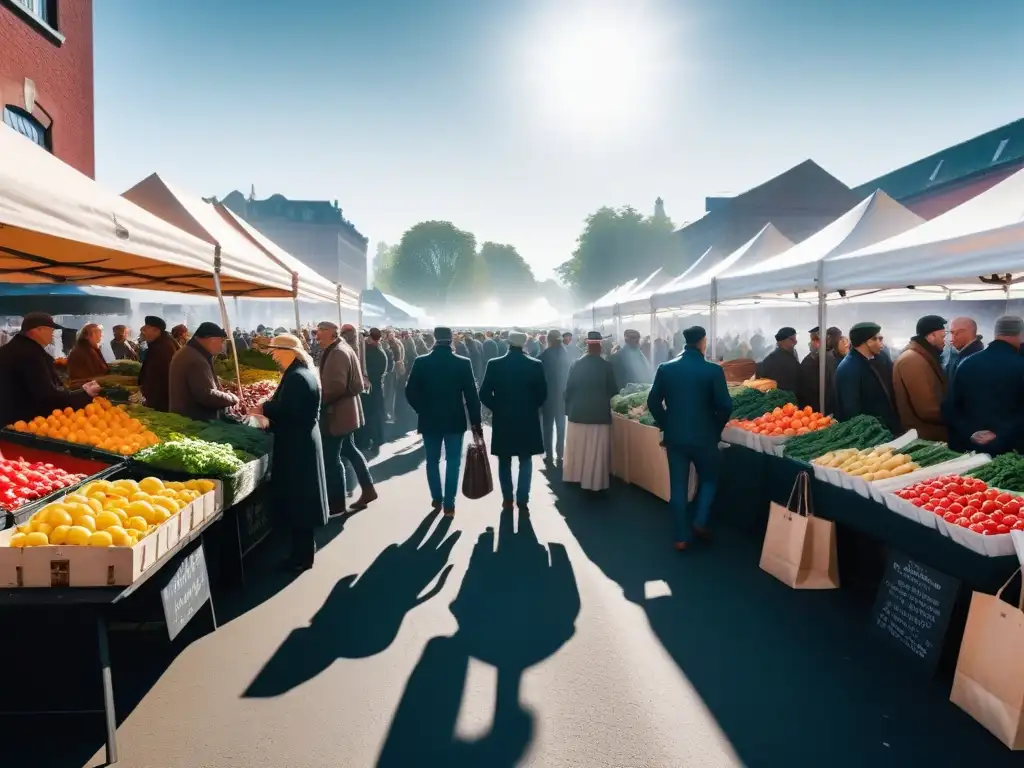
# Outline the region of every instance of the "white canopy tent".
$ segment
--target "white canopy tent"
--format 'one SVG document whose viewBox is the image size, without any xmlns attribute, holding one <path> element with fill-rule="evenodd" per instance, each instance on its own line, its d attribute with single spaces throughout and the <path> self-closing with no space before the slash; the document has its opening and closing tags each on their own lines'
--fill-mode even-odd
<svg viewBox="0 0 1024 768">
<path fill-rule="evenodd" d="M 88 178 L 4 124 L 0 129 L 0 280 L 17 283 L 68 283 L 106 287 L 113 286 L 213 295 L 220 294 L 266 297 L 290 297 L 290 282 L 282 269 L 274 273 L 222 253 L 213 245 L 170 224 Z"/>
</svg>

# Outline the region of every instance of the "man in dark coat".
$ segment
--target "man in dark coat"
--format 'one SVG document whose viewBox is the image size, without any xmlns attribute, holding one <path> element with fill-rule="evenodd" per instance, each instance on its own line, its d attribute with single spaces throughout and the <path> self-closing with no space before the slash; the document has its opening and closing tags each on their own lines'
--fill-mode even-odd
<svg viewBox="0 0 1024 768">
<path fill-rule="evenodd" d="M 567 359 L 570 365 L 580 358 L 582 353 L 580 347 L 574 343 L 573 333 L 569 332 L 564 332 L 562 335 L 562 346 L 565 351 Z"/>
<path fill-rule="evenodd" d="M 996 321 L 993 341 L 982 351 L 971 355 L 960 364 L 952 380 L 943 407 L 949 434 L 949 447 L 956 451 L 982 451 L 991 455 L 1024 450 L 1024 359 L 1020 354 L 1024 320 L 1016 316 L 1003 316 Z"/>
<path fill-rule="evenodd" d="M 624 335 L 624 345 L 610 356 L 619 389 L 623 389 L 630 383 L 648 384 L 652 382 L 653 372 L 650 362 L 643 354 L 640 348 L 640 333 L 635 330 L 625 330 Z"/>
<path fill-rule="evenodd" d="M 658 367 L 647 401 L 650 413 L 663 433 L 663 440 L 668 456 L 670 483 L 670 507 L 674 516 L 676 550 L 683 551 L 688 547 L 694 533 L 701 538 L 709 538 L 708 523 L 718 481 L 720 459 L 718 446 L 722 431 L 731 414 L 732 404 L 722 367 L 705 359 L 707 338 L 703 328 L 695 326 L 684 330 L 685 350 L 679 357 Z M 690 464 L 695 468 L 699 481 L 699 490 L 693 505 L 689 501 Z"/>
<path fill-rule="evenodd" d="M 494 338 L 493 333 L 488 331 L 485 338 L 482 343 L 484 361 L 485 365 L 491 360 L 500 356 L 498 350 L 498 345 Z"/>
<path fill-rule="evenodd" d="M 882 345 L 881 326 L 871 322 L 861 322 L 852 327 L 849 335 L 851 346 L 850 351 L 837 367 L 835 378 L 837 404 L 836 415 L 841 422 L 859 415 L 874 416 L 895 435 L 901 434 L 901 425 L 895 409 L 890 366 L 878 363 L 877 359 L 881 352 Z"/>
<path fill-rule="evenodd" d="M 985 349 L 982 338 L 978 333 L 977 323 L 973 319 L 966 317 L 953 318 L 950 324 L 950 344 L 946 349 L 944 368 L 947 381 L 951 381 L 959 365 L 970 356 Z"/>
<path fill-rule="evenodd" d="M 481 403 L 492 411 L 493 427 L 491 451 L 499 460 L 498 471 L 504 509 L 512 509 L 513 499 L 521 511 L 528 511 L 528 507 L 532 473 L 532 456 L 543 453 L 545 448 L 540 425 L 540 410 L 548 395 L 543 363 L 526 355 L 522 347 L 527 343 L 526 333 L 514 332 L 509 335 L 509 353 L 488 363 L 480 393 Z M 514 456 L 518 459 L 518 482 L 513 486 L 511 463 Z"/>
<path fill-rule="evenodd" d="M 561 464 L 564 454 L 566 420 L 564 394 L 571 361 L 566 350 L 562 345 L 562 338 L 556 330 L 551 330 L 548 336 L 548 347 L 541 354 L 540 361 L 543 367 L 547 390 L 547 398 L 542 409 L 543 433 L 545 460 L 550 465 L 556 460 Z"/>
<path fill-rule="evenodd" d="M 759 377 L 774 380 L 780 390 L 796 394 L 799 388 L 800 370 L 800 363 L 794 352 L 797 342 L 796 330 L 791 327 L 783 327 L 775 334 L 776 348 L 763 359 L 757 366 L 757 373 Z"/>
<path fill-rule="evenodd" d="M 479 440 L 483 439 L 479 398 L 470 360 L 453 353 L 451 328 L 439 327 L 434 330 L 435 345 L 428 354 L 415 358 L 406 387 L 406 396 L 409 404 L 418 415 L 418 432 L 422 434 L 426 458 L 426 473 L 434 510 L 444 508 L 444 515 L 451 516 L 455 514 L 455 500 L 459 487 L 459 478 L 467 413 L 474 434 Z M 446 462 L 445 481 L 442 487 L 439 467 L 443 447 Z"/>
<path fill-rule="evenodd" d="M 112 329 L 113 337 L 110 342 L 110 347 L 114 360 L 124 360 L 139 361 L 139 350 L 133 341 L 128 339 L 128 330 L 126 326 L 122 325 L 115 325 Z"/>
<path fill-rule="evenodd" d="M 61 383 L 55 368 L 54 359 L 45 349 L 53 341 L 54 331 L 62 328 L 46 313 L 30 313 L 24 316 L 20 332 L 0 348 L 0 427 L 8 426 L 18 421 L 29 421 L 38 416 L 48 416 L 54 410 L 70 407 L 76 409 L 86 407 L 101 389 L 96 382 L 88 382 L 78 391 L 68 391 Z"/>
<path fill-rule="evenodd" d="M 203 322 L 199 327 L 192 338 L 172 359 L 169 371 L 169 411 L 198 421 L 216 420 L 222 410 L 239 404 L 238 395 L 221 390 L 213 366 L 214 356 L 221 354 L 227 334 L 223 329 L 211 322 Z"/>
<path fill-rule="evenodd" d="M 312 568 L 316 550 L 314 531 L 328 522 L 328 499 L 320 430 L 318 425 L 321 402 L 321 391 L 312 360 L 303 349 L 301 339 L 285 333 L 274 338 L 269 346 L 272 354 L 284 371 L 279 385 L 272 398 L 254 411 L 269 420 L 269 429 L 274 435 L 270 488 L 271 508 L 276 516 L 292 530 L 292 550 L 285 567 L 300 571 Z"/>
<path fill-rule="evenodd" d="M 508 344 L 507 339 L 508 335 L 508 331 L 501 331 L 497 337 L 496 342 L 498 349 L 498 355 L 499 357 L 507 353 L 508 349 Z"/>
<path fill-rule="evenodd" d="M 840 329 L 833 327 L 828 328 L 825 337 L 825 360 L 826 364 L 825 381 L 826 392 L 823 406 L 820 396 L 820 365 L 821 343 L 820 328 L 817 326 L 809 332 L 811 338 L 809 354 L 800 361 L 798 387 L 796 393 L 800 407 L 810 406 L 814 411 L 829 415 L 835 413 L 835 372 L 839 362 L 834 355 L 829 353 L 834 349 L 835 343 L 841 335 Z"/>
<path fill-rule="evenodd" d="M 465 336 L 465 343 L 468 350 L 476 381 L 480 382 L 483 378 L 487 361 L 484 358 L 484 352 L 482 343 L 470 332 L 467 332 Z"/>
<path fill-rule="evenodd" d="M 384 443 L 385 405 L 384 382 L 389 371 L 393 366 L 393 362 L 389 364 L 388 355 L 381 346 L 382 331 L 372 327 L 365 341 L 365 352 L 366 374 L 370 384 L 369 392 L 365 395 L 365 435 L 370 453 L 376 455 Z"/>
<path fill-rule="evenodd" d="M 155 316 L 147 316 L 141 333 L 147 345 L 146 351 L 139 375 L 139 385 L 148 407 L 158 411 L 168 412 L 170 407 L 169 382 L 170 364 L 179 347 L 167 332 L 165 320 Z"/>
</svg>

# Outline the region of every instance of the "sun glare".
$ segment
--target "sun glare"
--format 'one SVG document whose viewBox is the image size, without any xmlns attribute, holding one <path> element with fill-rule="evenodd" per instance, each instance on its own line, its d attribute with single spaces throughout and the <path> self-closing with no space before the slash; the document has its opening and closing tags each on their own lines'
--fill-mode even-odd
<svg viewBox="0 0 1024 768">
<path fill-rule="evenodd" d="M 667 98 L 674 73 L 674 32 L 670 17 L 645 0 L 634 0 L 628 3 L 604 3 L 593 1 L 578 6 L 567 1 L 563 5 L 555 4 L 558 9 L 539 16 L 519 41 L 523 53 L 519 69 L 527 101 L 539 127 L 546 131 L 561 130 L 575 135 L 605 136 L 626 132 L 634 133 L 659 119 L 661 101 Z"/>
</svg>

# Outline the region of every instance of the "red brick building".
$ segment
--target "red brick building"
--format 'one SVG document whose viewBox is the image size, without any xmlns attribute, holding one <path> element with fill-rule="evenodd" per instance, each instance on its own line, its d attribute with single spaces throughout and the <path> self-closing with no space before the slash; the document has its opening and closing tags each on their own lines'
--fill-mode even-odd
<svg viewBox="0 0 1024 768">
<path fill-rule="evenodd" d="M 41 145 L 86 175 L 95 178 L 93 54 L 93 0 L 0 0 L 0 114 L 4 123 Z"/>
</svg>

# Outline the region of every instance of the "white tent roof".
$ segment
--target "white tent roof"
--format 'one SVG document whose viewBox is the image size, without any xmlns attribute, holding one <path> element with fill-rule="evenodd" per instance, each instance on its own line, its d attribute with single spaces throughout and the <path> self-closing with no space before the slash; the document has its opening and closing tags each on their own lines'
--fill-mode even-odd
<svg viewBox="0 0 1024 768">
<path fill-rule="evenodd" d="M 753 237 L 726 257 L 699 273 L 682 281 L 678 281 L 656 293 L 654 299 L 655 307 L 659 309 L 686 305 L 690 303 L 708 303 L 711 297 L 711 280 L 751 270 L 768 260 L 793 247 L 793 243 L 769 222 Z"/>
<path fill-rule="evenodd" d="M 719 301 L 770 294 L 816 290 L 817 265 L 820 260 L 828 261 L 911 229 L 925 221 L 879 189 L 852 209 L 810 237 L 789 249 L 761 263 L 717 280 L 717 293 Z"/>
<path fill-rule="evenodd" d="M 19 283 L 70 283 L 213 294 L 214 249 L 211 245 L 171 225 L 88 178 L 4 124 L 0 127 L 0 268 L 4 281 Z M 224 294 L 276 297 L 291 295 L 290 286 L 245 264 L 222 258 L 221 281 Z"/>
<path fill-rule="evenodd" d="M 390 294 L 381 292 L 385 299 L 395 307 L 404 312 L 411 317 L 417 319 L 425 318 L 427 315 L 425 309 L 410 304 Z"/>
<path fill-rule="evenodd" d="M 1024 272 L 1024 171 L 1019 171 L 997 185 L 943 214 L 912 229 L 843 255 L 827 265 L 825 283 L 831 289 L 877 288 L 929 284 L 949 284 L 961 280 L 983 287 L 976 277 L 996 274 Z"/>
<path fill-rule="evenodd" d="M 212 205 L 173 186 L 157 173 L 153 173 L 125 192 L 122 196 L 172 225 L 208 243 L 220 246 L 222 267 L 229 262 L 234 269 L 261 276 L 264 281 L 282 290 L 285 296 L 293 296 L 291 273 L 269 256 L 217 213 Z"/>
<path fill-rule="evenodd" d="M 212 206 L 228 223 L 234 226 L 269 256 L 287 270 L 297 276 L 298 298 L 311 301 L 335 303 L 337 299 L 337 285 L 321 275 L 272 241 L 225 206 L 219 203 Z M 344 308 L 357 309 L 359 302 L 359 293 L 342 286 L 341 303 Z"/>
</svg>

